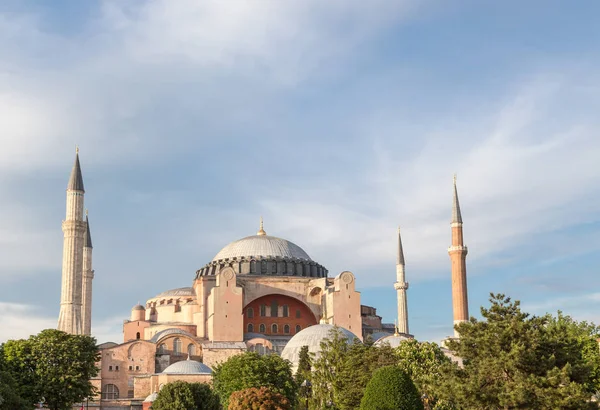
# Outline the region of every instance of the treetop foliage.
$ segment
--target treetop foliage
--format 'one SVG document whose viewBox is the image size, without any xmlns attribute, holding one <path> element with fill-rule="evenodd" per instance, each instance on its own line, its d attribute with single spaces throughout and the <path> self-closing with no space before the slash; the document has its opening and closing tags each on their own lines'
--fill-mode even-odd
<svg viewBox="0 0 600 410">
<path fill-rule="evenodd" d="M 407 373 L 400 369 L 398 366 L 393 365 L 380 368 L 375 371 L 365 390 L 365 392 L 360 404 L 360 410 L 422 410 L 424 409 L 419 392 Z"/>
<path fill-rule="evenodd" d="M 156 399 L 152 404 L 152 408 L 156 410 L 220 410 L 219 398 L 212 390 L 209 385 L 202 383 L 190 383 L 182 381 L 175 381 L 164 385 L 160 390 Z"/>
<path fill-rule="evenodd" d="M 284 396 L 266 387 L 257 388 L 253 387 L 247 389 L 235 392 L 230 396 L 228 410 L 291 410 L 292 408 L 290 401 Z"/>
</svg>

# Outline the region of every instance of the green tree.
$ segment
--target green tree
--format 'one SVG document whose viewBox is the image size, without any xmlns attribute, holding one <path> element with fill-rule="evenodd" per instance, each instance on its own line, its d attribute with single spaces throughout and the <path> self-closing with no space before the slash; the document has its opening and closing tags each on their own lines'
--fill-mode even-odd
<svg viewBox="0 0 600 410">
<path fill-rule="evenodd" d="M 402 342 L 395 350 L 395 354 L 398 366 L 411 378 L 422 396 L 426 397 L 428 405 L 435 405 L 439 400 L 440 393 L 439 389 L 449 368 L 453 365 L 450 360 L 443 352 L 437 344 L 429 342 L 421 342 L 411 339 Z"/>
<path fill-rule="evenodd" d="M 288 410 L 292 409 L 290 401 L 286 397 L 279 393 L 273 391 L 267 387 L 262 387 L 258 388 L 254 387 L 231 393 L 228 410 Z"/>
<path fill-rule="evenodd" d="M 50 410 L 61 410 L 71 408 L 74 403 L 80 402 L 94 394 L 95 390 L 89 380 L 97 374 L 96 362 L 100 359 L 94 338 L 82 335 L 71 335 L 61 331 L 52 329 L 47 329 L 26 340 L 10 341 L 5 344 L 3 350 L 9 371 L 17 382 L 19 395 L 32 406 L 44 396 L 46 405 Z"/>
<path fill-rule="evenodd" d="M 590 399 L 597 382 L 598 358 L 597 346 L 594 354 L 591 341 L 595 339 L 598 331 L 595 327 L 577 323 L 566 317 L 553 318 L 549 315 L 538 317 L 521 312 L 520 303 L 500 294 L 490 296 L 491 305 L 489 309 L 481 307 L 482 321 L 472 318 L 467 322 L 456 326 L 461 338 L 448 342 L 448 348 L 463 359 L 463 368 L 451 367 L 441 392 L 446 392 L 446 398 L 460 408 L 513 409 L 588 409 L 599 408 Z"/>
<path fill-rule="evenodd" d="M 152 408 L 158 410 L 219 410 L 220 406 L 218 397 L 206 383 L 190 383 L 182 381 L 175 381 L 165 385 L 160 390 L 156 399 L 153 403 Z"/>
<path fill-rule="evenodd" d="M 273 354 L 262 356 L 252 351 L 229 358 L 226 362 L 216 365 L 213 372 L 213 382 L 214 390 L 218 395 L 224 408 L 228 406 L 230 396 L 233 392 L 253 387 L 268 387 L 273 391 L 284 395 L 294 406 L 296 402 L 297 386 L 293 377 L 290 363 L 278 356 Z"/>
<path fill-rule="evenodd" d="M 7 369 L 6 361 L 4 360 L 3 347 L 0 345 L 0 410 L 27 410 L 31 407 L 18 395 L 18 387 L 11 373 Z"/>
<path fill-rule="evenodd" d="M 333 328 L 328 335 L 328 337 L 321 342 L 319 356 L 313 363 L 312 386 L 311 408 L 321 410 L 335 403 L 335 391 L 341 391 L 341 385 L 339 376 L 343 368 L 344 359 L 349 348 L 349 344 L 346 337 L 339 328 Z"/>
<path fill-rule="evenodd" d="M 420 398 L 419 392 L 407 373 L 402 370 L 397 366 L 386 366 L 375 371 L 367 386 L 360 405 L 360 410 L 423 410 L 423 405 Z"/>
<path fill-rule="evenodd" d="M 383 367 L 396 364 L 396 358 L 394 354 L 394 350 L 387 344 L 380 346 L 375 346 L 370 339 L 363 343 L 354 343 L 349 345 L 343 359 L 334 392 L 334 402 L 339 409 L 346 410 L 351 410 L 359 408 L 363 396 L 367 385 L 376 369 Z"/>
<path fill-rule="evenodd" d="M 303 384 L 306 380 L 311 384 L 312 375 L 311 371 L 312 367 L 312 358 L 308 348 L 308 346 L 302 346 L 299 355 L 299 359 L 298 366 L 295 377 L 296 383 L 298 387 L 298 395 L 300 400 L 304 402 L 303 398 L 309 397 L 311 393 L 311 387 Z"/>
</svg>

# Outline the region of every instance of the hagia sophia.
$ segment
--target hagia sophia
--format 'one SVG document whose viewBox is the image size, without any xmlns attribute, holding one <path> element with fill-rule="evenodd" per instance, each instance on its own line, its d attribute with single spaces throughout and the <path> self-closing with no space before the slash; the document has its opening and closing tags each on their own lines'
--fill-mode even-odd
<svg viewBox="0 0 600 410">
<path fill-rule="evenodd" d="M 404 253 L 399 229 L 397 240 L 396 281 L 394 285 L 397 295 L 398 315 L 396 324 L 383 324 L 374 307 L 362 305 L 355 275 L 348 271 L 330 274 L 326 267 L 313 259 L 299 246 L 287 240 L 266 234 L 262 218 L 257 233 L 232 242 L 217 252 L 214 258 L 190 276 L 191 287 L 167 290 L 132 308 L 130 317 L 123 321 L 123 341 L 100 344 L 100 373 L 92 381 L 99 394 L 89 402 L 88 407 L 107 409 L 147 409 L 163 384 L 176 380 L 211 382 L 212 366 L 234 355 L 248 351 L 279 354 L 296 366 L 300 348 L 306 344 L 312 352 L 318 352 L 320 342 L 337 326 L 349 340 L 371 337 L 379 343 L 389 343 L 393 346 L 413 337 L 409 331 Z M 85 191 L 78 151 L 67 186 L 66 217 L 62 224 L 64 239 L 60 309 L 57 329 L 74 334 L 91 334 L 92 284 L 95 274 L 92 264 L 93 251 L 89 221 L 84 208 Z M 467 247 L 463 245 L 462 221 L 455 178 L 451 223 L 452 241 L 448 251 L 451 261 L 454 324 L 468 320 L 466 265 Z"/>
</svg>

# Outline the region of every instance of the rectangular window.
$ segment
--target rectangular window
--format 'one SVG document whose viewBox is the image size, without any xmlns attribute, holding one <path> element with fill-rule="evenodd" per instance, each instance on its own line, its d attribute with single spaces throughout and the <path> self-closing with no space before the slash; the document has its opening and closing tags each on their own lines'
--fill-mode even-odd
<svg viewBox="0 0 600 410">
<path fill-rule="evenodd" d="M 129 368 L 130 372 L 131 371 L 133 370 L 133 366 L 130 365 Z"/>
<path fill-rule="evenodd" d="M 115 371 L 119 371 L 119 366 L 115 366 Z"/>
<path fill-rule="evenodd" d="M 301 312 L 300 310 L 296 310 L 296 318 L 300 318 L 301 316 Z"/>
<path fill-rule="evenodd" d="M 110 366 L 109 367 L 109 371 L 111 371 L 112 373 L 113 369 L 112 365 Z"/>
</svg>

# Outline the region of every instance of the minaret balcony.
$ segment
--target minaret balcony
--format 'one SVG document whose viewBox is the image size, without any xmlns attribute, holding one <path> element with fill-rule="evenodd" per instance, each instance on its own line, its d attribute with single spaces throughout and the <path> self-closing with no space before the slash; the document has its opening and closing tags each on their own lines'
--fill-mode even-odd
<svg viewBox="0 0 600 410">
<path fill-rule="evenodd" d="M 451 246 L 448 248 L 448 252 L 459 251 L 469 252 L 467 246 L 463 246 L 459 245 L 457 246 Z"/>
<path fill-rule="evenodd" d="M 395 282 L 394 284 L 394 288 L 397 290 L 406 290 L 409 288 L 409 284 L 406 282 Z"/>
</svg>

